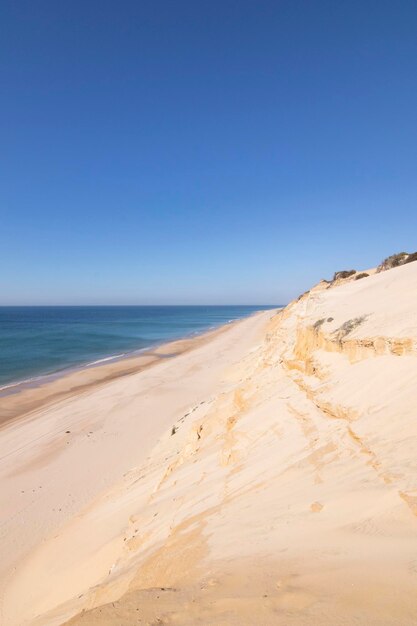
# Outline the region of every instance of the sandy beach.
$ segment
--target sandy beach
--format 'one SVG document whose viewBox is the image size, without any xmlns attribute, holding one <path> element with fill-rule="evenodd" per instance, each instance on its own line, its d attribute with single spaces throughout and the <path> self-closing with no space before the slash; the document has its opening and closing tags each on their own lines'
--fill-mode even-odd
<svg viewBox="0 0 417 626">
<path fill-rule="evenodd" d="M 77 372 L 78 381 L 55 381 L 56 390 L 32 389 L 0 400 L 5 420 L 0 431 L 1 529 L 1 623 L 6 626 L 103 625 L 280 625 L 284 626 L 347 625 L 411 626 L 417 624 L 417 314 L 417 266 L 416 262 L 355 280 L 355 276 L 331 284 L 323 282 L 281 311 L 264 311 L 185 344 L 161 347 L 161 353 L 174 356 L 146 355 L 143 362 L 110 364 L 95 372 Z"/>
<path fill-rule="evenodd" d="M 217 328 L 201 333 L 180 339 L 164 343 L 153 348 L 146 349 L 138 353 L 118 358 L 105 359 L 107 362 L 78 367 L 56 374 L 41 377 L 37 380 L 9 385 L 0 391 L 0 427 L 13 418 L 20 417 L 39 408 L 67 397 L 73 397 L 79 393 L 89 390 L 96 386 L 124 376 L 139 372 L 163 360 L 172 358 L 204 344 L 228 330 L 229 326 L 236 323 L 232 321 Z"/>
<path fill-rule="evenodd" d="M 52 536 L 113 485 L 126 480 L 126 475 L 145 462 L 160 439 L 172 431 L 173 426 L 188 410 L 191 414 L 197 405 L 217 390 L 227 372 L 261 336 L 264 321 L 273 313 L 268 311 L 193 338 L 165 344 L 151 353 L 94 368 L 80 370 L 49 384 L 6 396 L 0 400 L 0 409 L 4 422 L 0 434 L 0 476 L 4 506 L 1 510 L 1 531 L 2 553 L 0 572 L 2 587 L 7 586 L 11 573 L 23 563 L 32 550 Z M 2 622 L 9 623 L 21 624 L 36 615 L 36 594 L 52 600 L 50 582 L 51 573 L 44 570 L 47 579 L 38 580 L 39 586 L 35 596 L 27 598 L 26 615 L 13 599 L 9 608 L 2 603 Z M 79 571 L 73 571 L 74 583 L 79 577 Z M 110 525 L 105 532 L 112 534 L 114 528 Z M 90 546 L 92 553 L 98 548 L 95 543 Z M 34 572 L 29 564 L 31 580 Z"/>
</svg>

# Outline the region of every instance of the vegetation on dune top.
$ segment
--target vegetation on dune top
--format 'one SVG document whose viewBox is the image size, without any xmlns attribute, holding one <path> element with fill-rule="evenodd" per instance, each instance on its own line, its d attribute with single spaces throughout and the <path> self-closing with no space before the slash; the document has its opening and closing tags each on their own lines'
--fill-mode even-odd
<svg viewBox="0 0 417 626">
<path fill-rule="evenodd" d="M 332 281 L 333 282 L 340 279 L 345 279 L 350 277 L 356 273 L 356 270 L 352 269 L 353 270 L 347 270 L 339 271 L 335 272 Z"/>
<path fill-rule="evenodd" d="M 392 255 L 383 260 L 377 268 L 377 272 L 385 271 L 417 260 L 417 252 L 411 253 L 404 252 L 400 252 Z"/>
<path fill-rule="evenodd" d="M 416 261 L 417 261 L 417 251 L 412 253 L 402 252 L 394 254 L 388 257 L 381 262 L 376 269 L 377 273 L 396 267 Z M 337 286 L 338 282 L 351 278 L 354 280 L 359 280 L 370 276 L 369 272 L 359 272 L 356 270 L 352 269 L 350 270 L 346 270 L 336 271 L 331 280 L 322 279 L 318 287 L 324 287 L 327 289 Z M 300 295 L 296 300 L 298 301 L 309 294 L 311 290 L 308 290 Z M 317 331 L 319 329 L 324 320 L 318 320 L 314 326 Z"/>
<path fill-rule="evenodd" d="M 416 252 L 409 254 L 406 260 L 405 259 L 405 264 L 412 262 L 417 261 L 417 252 Z"/>
</svg>

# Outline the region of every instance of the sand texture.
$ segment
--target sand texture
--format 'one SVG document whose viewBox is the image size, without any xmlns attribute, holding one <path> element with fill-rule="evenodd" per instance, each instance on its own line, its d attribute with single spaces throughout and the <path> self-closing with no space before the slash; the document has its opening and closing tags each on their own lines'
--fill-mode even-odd
<svg viewBox="0 0 417 626">
<path fill-rule="evenodd" d="M 43 625 L 99 626 L 155 625 L 416 626 L 417 620 L 417 262 L 332 286 L 322 283 L 281 311 L 266 311 L 237 323 L 177 356 L 155 362 L 151 366 L 65 395 L 6 423 L 0 431 L 2 625 L 9 626 Z"/>
</svg>

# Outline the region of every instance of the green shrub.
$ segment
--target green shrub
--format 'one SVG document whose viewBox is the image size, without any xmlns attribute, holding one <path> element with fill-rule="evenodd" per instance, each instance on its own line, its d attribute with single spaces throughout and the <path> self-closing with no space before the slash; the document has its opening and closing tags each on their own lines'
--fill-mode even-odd
<svg viewBox="0 0 417 626">
<path fill-rule="evenodd" d="M 342 271 L 336 271 L 333 277 L 333 282 L 340 279 L 344 279 L 348 278 L 356 273 L 356 270 L 346 270 Z"/>
<path fill-rule="evenodd" d="M 417 261 L 417 252 L 415 252 L 410 254 L 409 254 L 407 258 L 404 262 L 404 264 L 407 264 L 411 262 Z"/>
<path fill-rule="evenodd" d="M 401 252 L 390 256 L 383 260 L 381 264 L 377 268 L 377 272 L 385 271 L 404 264 L 409 255 L 407 252 Z"/>
</svg>

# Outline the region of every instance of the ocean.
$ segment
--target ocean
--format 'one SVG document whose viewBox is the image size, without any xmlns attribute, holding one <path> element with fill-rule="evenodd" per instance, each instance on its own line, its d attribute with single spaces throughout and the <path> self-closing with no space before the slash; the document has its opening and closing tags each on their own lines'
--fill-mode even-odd
<svg viewBox="0 0 417 626">
<path fill-rule="evenodd" d="M 245 317 L 257 311 L 274 308 L 278 305 L 243 306 L 231 305 L 227 306 L 74 306 L 0 307 L 0 389 L 21 381 L 26 381 L 72 368 L 104 361 L 134 353 L 168 341 L 200 333 L 231 321 Z"/>
</svg>

